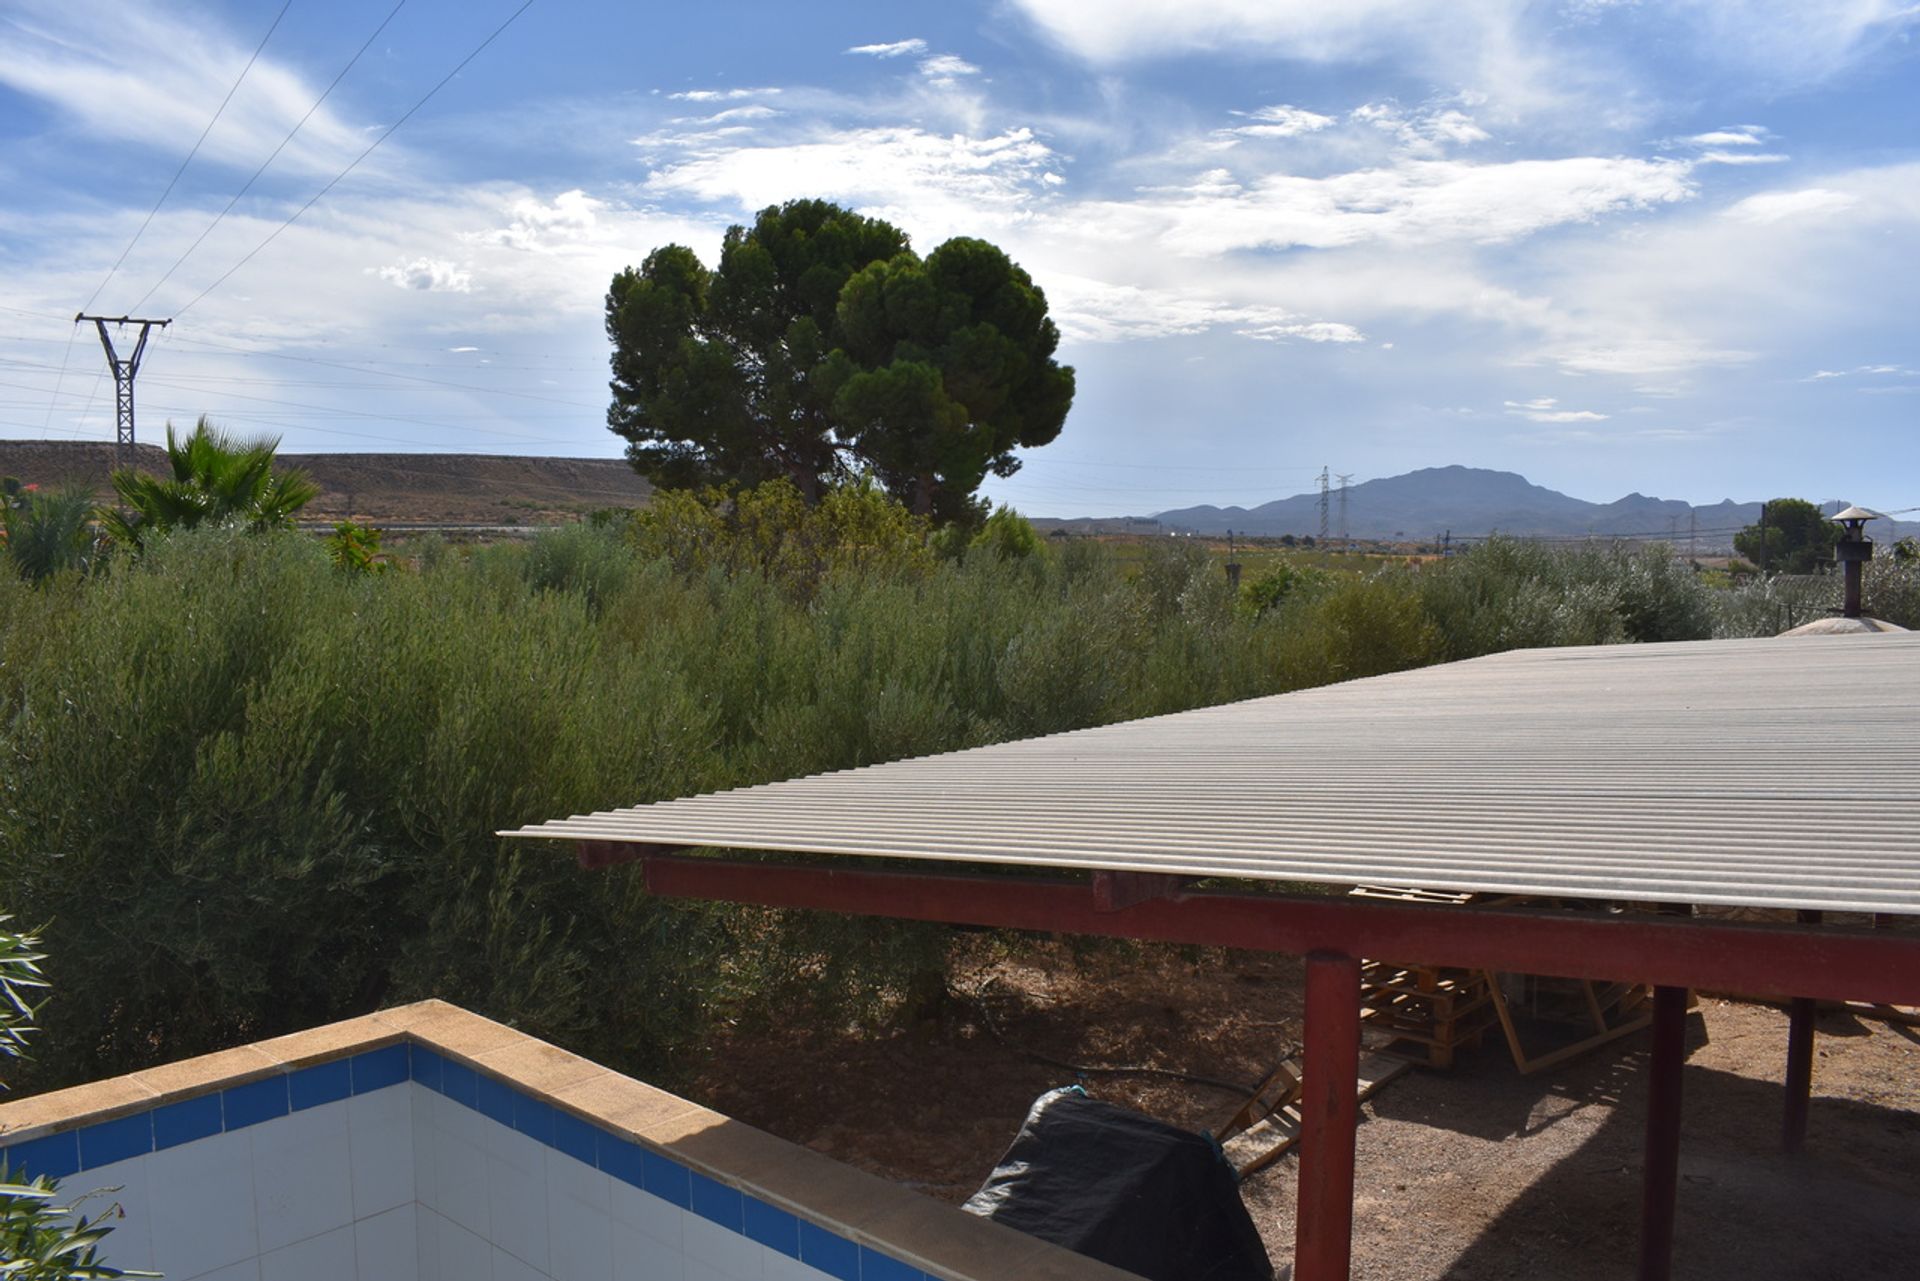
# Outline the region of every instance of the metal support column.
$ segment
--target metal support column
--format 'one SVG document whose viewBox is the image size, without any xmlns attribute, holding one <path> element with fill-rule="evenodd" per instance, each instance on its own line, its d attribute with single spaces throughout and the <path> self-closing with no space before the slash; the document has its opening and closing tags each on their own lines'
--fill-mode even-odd
<svg viewBox="0 0 1920 1281">
<path fill-rule="evenodd" d="M 1648 1074 L 1649 1090 L 1643 1182 L 1641 1242 L 1639 1281 L 1668 1281 L 1672 1274 L 1672 1254 L 1677 1188 L 1687 988 L 1660 985 L 1654 989 L 1653 1042 Z"/>
<path fill-rule="evenodd" d="M 1797 996 L 1789 1004 L 1789 1032 L 1785 1084 L 1782 1142 L 1784 1150 L 1789 1154 L 1799 1152 L 1804 1146 L 1809 1116 L 1815 1036 L 1816 1000 Z M 1817 911 L 1802 910 L 1797 913 L 1797 922 L 1803 925 L 1820 924 L 1823 915 Z"/>
<path fill-rule="evenodd" d="M 1817 1004 L 1812 998 L 1794 998 L 1790 1005 L 1788 1046 L 1782 1144 L 1787 1153 L 1798 1153 L 1804 1145 L 1809 1115 L 1815 1034 L 1814 1023 Z"/>
<path fill-rule="evenodd" d="M 1347 1281 L 1350 1266 L 1354 1187 L 1361 987 L 1359 959 L 1340 952 L 1314 951 L 1306 957 L 1305 1024 L 1295 1262 L 1295 1281 Z"/>
</svg>

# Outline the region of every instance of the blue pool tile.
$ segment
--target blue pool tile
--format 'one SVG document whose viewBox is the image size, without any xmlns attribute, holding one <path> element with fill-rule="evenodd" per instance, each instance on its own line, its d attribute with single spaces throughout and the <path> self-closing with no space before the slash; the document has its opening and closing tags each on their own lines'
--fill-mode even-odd
<svg viewBox="0 0 1920 1281">
<path fill-rule="evenodd" d="M 643 1151 L 636 1143 L 599 1131 L 596 1138 L 596 1162 L 599 1169 L 633 1187 L 645 1189 Z"/>
<path fill-rule="evenodd" d="M 410 1076 L 412 1080 L 438 1093 L 443 1091 L 443 1072 L 446 1060 L 436 1053 L 419 1045 L 409 1045 Z"/>
<path fill-rule="evenodd" d="M 410 1070 L 406 1044 L 398 1044 L 354 1056 L 351 1060 L 353 1093 L 358 1094 L 400 1083 L 407 1079 Z"/>
<path fill-rule="evenodd" d="M 743 1193 L 697 1172 L 690 1172 L 690 1209 L 697 1214 L 736 1233 L 743 1233 Z"/>
<path fill-rule="evenodd" d="M 298 1111 L 347 1098 L 351 1093 L 351 1070 L 349 1060 L 342 1059 L 297 1070 L 289 1075 L 288 1084 L 291 1109 Z"/>
<path fill-rule="evenodd" d="M 598 1142 L 601 1131 L 583 1120 L 556 1109 L 554 1113 L 554 1122 L 552 1143 L 558 1150 L 590 1167 L 598 1164 Z"/>
<path fill-rule="evenodd" d="M 288 1083 L 286 1075 L 276 1075 L 263 1080 L 229 1088 L 221 1094 L 225 1129 L 230 1131 L 286 1115 L 289 1111 Z"/>
<path fill-rule="evenodd" d="M 919 1270 L 868 1247 L 863 1246 L 859 1248 L 861 1281 L 927 1281 L 925 1274 Z"/>
<path fill-rule="evenodd" d="M 675 1162 L 651 1152 L 642 1149 L 644 1190 L 683 1209 L 690 1208 L 691 1201 L 690 1188 L 691 1171 Z"/>
<path fill-rule="evenodd" d="M 445 1096 L 471 1109 L 478 1109 L 477 1094 L 478 1074 L 471 1068 L 447 1058 L 442 1065 L 442 1091 Z"/>
<path fill-rule="evenodd" d="M 551 1105 L 516 1091 L 513 1094 L 512 1108 L 513 1128 L 546 1146 L 554 1146 L 555 1113 Z"/>
<path fill-rule="evenodd" d="M 70 1131 L 13 1145 L 3 1150 L 10 1177 L 29 1177 L 46 1176 L 64 1178 L 78 1172 L 80 1165 L 76 1131 Z"/>
<path fill-rule="evenodd" d="M 799 1259 L 799 1220 L 791 1214 L 751 1196 L 744 1198 L 745 1234 L 751 1239 L 792 1258 Z"/>
<path fill-rule="evenodd" d="M 222 1100 L 219 1094 L 208 1095 L 162 1106 L 152 1111 L 154 1150 L 159 1151 L 220 1133 L 222 1129 Z"/>
<path fill-rule="evenodd" d="M 860 1251 L 856 1244 L 814 1224 L 802 1221 L 799 1225 L 800 1258 L 803 1263 L 841 1281 L 860 1281 Z"/>
<path fill-rule="evenodd" d="M 82 1169 L 90 1169 L 149 1153 L 153 1150 L 152 1112 L 143 1112 L 137 1115 L 89 1126 L 79 1131 L 79 1157 Z"/>
<path fill-rule="evenodd" d="M 482 1114 L 508 1128 L 513 1128 L 513 1104 L 515 1093 L 512 1088 L 499 1081 L 484 1075 L 479 1075 L 477 1085 L 477 1108 Z"/>
</svg>

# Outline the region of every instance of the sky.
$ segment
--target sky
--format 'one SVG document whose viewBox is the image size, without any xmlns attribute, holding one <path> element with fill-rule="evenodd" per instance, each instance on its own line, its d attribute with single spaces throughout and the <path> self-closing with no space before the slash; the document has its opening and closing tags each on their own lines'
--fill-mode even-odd
<svg viewBox="0 0 1920 1281">
<path fill-rule="evenodd" d="M 150 342 L 137 383 L 141 440 L 205 413 L 234 430 L 280 434 L 284 451 L 491 452 L 617 457 L 624 443 L 608 431 L 603 299 L 611 275 L 671 242 L 714 260 L 725 228 L 788 198 L 823 197 L 896 223 L 922 253 L 959 234 L 999 243 L 1044 290 L 1079 388 L 1063 434 L 985 492 L 1034 515 L 1146 513 L 1205 502 L 1250 505 L 1312 489 L 1323 466 L 1356 482 L 1449 463 L 1498 468 L 1591 501 L 1637 492 L 1704 503 L 1789 496 L 1920 507 L 1920 5 L 1907 0 L 1020 0 L 932 5 L 517 0 L 0 0 L 0 436 L 112 440 L 114 391 L 98 341 L 76 311 L 176 318 Z"/>
</svg>

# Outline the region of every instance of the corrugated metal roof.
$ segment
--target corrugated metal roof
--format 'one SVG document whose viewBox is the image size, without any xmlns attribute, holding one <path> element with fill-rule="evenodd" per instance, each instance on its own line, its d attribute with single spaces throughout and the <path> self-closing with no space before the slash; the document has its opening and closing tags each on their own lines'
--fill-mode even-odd
<svg viewBox="0 0 1920 1281">
<path fill-rule="evenodd" d="M 508 835 L 1324 883 L 1373 883 L 1645 901 L 1920 913 L 1920 633 L 1529 650 L 1149 719 L 550 822 Z"/>
</svg>

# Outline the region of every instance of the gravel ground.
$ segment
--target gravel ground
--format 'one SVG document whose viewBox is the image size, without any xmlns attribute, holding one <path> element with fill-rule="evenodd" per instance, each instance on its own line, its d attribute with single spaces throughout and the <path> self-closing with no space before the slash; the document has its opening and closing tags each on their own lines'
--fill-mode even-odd
<svg viewBox="0 0 1920 1281">
<path fill-rule="evenodd" d="M 1503 1052 L 1468 1056 L 1450 1073 L 1415 1072 L 1396 1081 L 1363 1107 L 1358 1137 L 1354 1275 L 1372 1281 L 1489 1281 L 1501 1277 L 1596 1281 L 1634 1276 L 1645 1105 L 1646 1032 L 1534 1079 L 1518 1076 Z M 1801 1157 L 1787 1158 L 1778 1147 L 1787 1018 L 1773 1008 L 1707 998 L 1690 1019 L 1674 1275 L 1733 1281 L 1920 1278 L 1920 1034 L 1832 1011 L 1820 1018 L 1808 1145 Z M 1277 1264 L 1291 1261 L 1295 1165 L 1287 1160 L 1248 1181 L 1243 1193 Z"/>
</svg>

